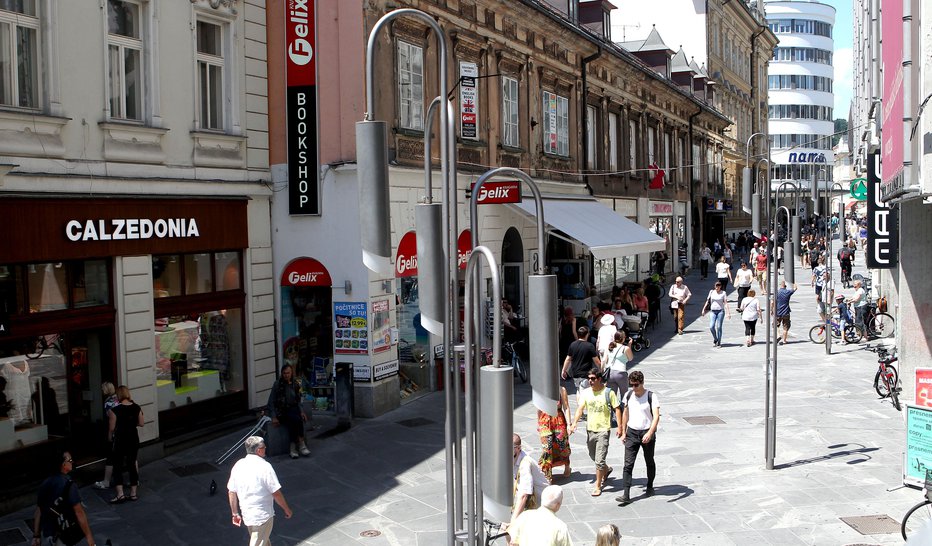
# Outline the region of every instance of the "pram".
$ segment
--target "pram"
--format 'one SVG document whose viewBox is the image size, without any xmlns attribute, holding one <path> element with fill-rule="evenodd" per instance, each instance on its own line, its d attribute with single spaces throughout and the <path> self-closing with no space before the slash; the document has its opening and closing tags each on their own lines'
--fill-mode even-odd
<svg viewBox="0 0 932 546">
<path fill-rule="evenodd" d="M 641 311 L 631 315 L 627 315 L 623 317 L 623 330 L 631 341 L 633 351 L 638 352 L 645 348 L 650 348 L 650 340 L 643 334 L 648 320 L 649 313 Z"/>
</svg>

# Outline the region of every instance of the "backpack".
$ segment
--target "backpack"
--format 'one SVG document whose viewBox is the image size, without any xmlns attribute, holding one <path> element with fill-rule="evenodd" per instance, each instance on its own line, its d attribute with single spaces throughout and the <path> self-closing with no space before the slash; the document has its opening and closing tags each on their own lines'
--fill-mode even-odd
<svg viewBox="0 0 932 546">
<path fill-rule="evenodd" d="M 55 521 L 55 538 L 67 546 L 71 546 L 81 541 L 85 535 L 78 522 L 73 507 L 68 501 L 69 495 L 73 483 L 69 478 L 62 492 L 52 503 L 48 510 L 54 515 Z"/>
<path fill-rule="evenodd" d="M 615 412 L 611 405 L 610 400 L 611 389 L 605 387 L 603 393 L 605 397 L 606 404 L 609 408 L 611 428 L 617 428 L 618 424 Z"/>
<path fill-rule="evenodd" d="M 623 399 L 623 406 L 627 406 L 632 395 L 634 391 L 629 389 Z M 652 391 L 648 390 L 647 389 L 648 404 L 651 409 L 652 407 Z"/>
</svg>

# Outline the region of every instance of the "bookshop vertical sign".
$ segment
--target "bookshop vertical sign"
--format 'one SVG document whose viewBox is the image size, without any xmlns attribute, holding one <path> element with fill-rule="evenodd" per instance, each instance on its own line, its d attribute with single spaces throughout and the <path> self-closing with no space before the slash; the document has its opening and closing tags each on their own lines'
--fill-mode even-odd
<svg viewBox="0 0 932 546">
<path fill-rule="evenodd" d="M 289 215 L 316 215 L 321 213 L 318 173 L 318 111 L 316 85 L 316 19 L 315 0 L 285 0 L 286 40 L 286 103 L 288 170 Z"/>
</svg>

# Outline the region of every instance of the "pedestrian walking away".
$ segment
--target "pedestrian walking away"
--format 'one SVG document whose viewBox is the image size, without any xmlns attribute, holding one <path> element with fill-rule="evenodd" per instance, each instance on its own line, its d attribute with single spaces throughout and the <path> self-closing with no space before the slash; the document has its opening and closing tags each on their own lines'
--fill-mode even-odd
<svg viewBox="0 0 932 546">
<path fill-rule="evenodd" d="M 73 458 L 69 451 L 58 452 L 52 463 L 53 474 L 41 484 L 38 490 L 37 503 L 33 519 L 33 546 L 57 546 L 64 543 L 75 544 L 83 537 L 89 546 L 96 546 L 77 485 L 73 483 L 69 475 L 73 468 Z M 66 529 L 58 524 L 62 521 L 69 523 Z"/>
<path fill-rule="evenodd" d="M 594 345 L 588 341 L 589 329 L 584 326 L 577 328 L 577 339 L 570 346 L 561 371 L 561 376 L 564 381 L 572 379 L 577 406 L 580 407 L 579 396 L 582 389 L 588 387 L 588 371 L 594 366 L 601 369 L 601 361 Z"/>
<path fill-rule="evenodd" d="M 709 328 L 713 338 L 713 347 L 721 347 L 723 324 L 725 318 L 730 318 L 730 311 L 728 307 L 726 294 L 720 282 L 716 282 L 713 290 L 710 291 L 701 311 L 701 316 L 705 316 L 706 312 L 710 311 Z"/>
<path fill-rule="evenodd" d="M 690 289 L 683 283 L 683 278 L 678 276 L 675 280 L 675 282 L 670 288 L 668 294 L 671 299 L 670 308 L 675 320 L 675 325 L 679 336 L 683 334 L 685 322 L 685 308 L 687 303 L 691 296 Z"/>
<path fill-rule="evenodd" d="M 727 293 L 728 282 L 732 280 L 731 267 L 727 262 L 725 256 L 722 256 L 715 267 L 718 282 L 721 283 L 722 290 Z"/>
<path fill-rule="evenodd" d="M 563 489 L 558 485 L 549 485 L 542 491 L 540 508 L 523 512 L 508 528 L 511 539 L 510 546 L 571 546 L 572 543 L 566 523 L 559 519 L 556 514 L 560 510 L 563 500 Z"/>
<path fill-rule="evenodd" d="M 689 267 L 688 264 L 688 245 L 684 242 L 680 244 L 678 251 L 679 269 L 680 275 L 686 275 Z"/>
<path fill-rule="evenodd" d="M 616 316 L 608 310 L 603 310 L 599 323 L 600 325 L 598 329 L 596 348 L 598 352 L 600 359 L 604 359 L 607 353 L 608 346 L 614 338 L 615 333 L 618 331 L 620 325 L 616 323 Z"/>
<path fill-rule="evenodd" d="M 270 463 L 265 460 L 266 446 L 262 437 L 250 436 L 244 442 L 246 456 L 233 465 L 227 486 L 229 503 L 232 515 L 232 523 L 236 526 L 246 525 L 250 535 L 249 546 L 271 546 L 270 537 L 274 522 L 274 504 L 278 504 L 288 519 L 292 518 L 292 512 L 284 496 L 276 473 Z"/>
<path fill-rule="evenodd" d="M 823 292 L 827 275 L 827 271 L 824 258 L 820 258 L 817 266 L 812 268 L 811 283 L 813 285 L 817 304 L 820 316 L 824 321 L 825 317 L 825 304 L 823 300 Z"/>
<path fill-rule="evenodd" d="M 103 404 L 104 414 L 109 423 L 110 410 L 120 404 L 116 394 L 116 389 L 112 382 L 107 381 L 101 384 L 101 392 L 105 399 Z M 107 443 L 107 453 L 104 476 L 103 480 L 94 483 L 94 488 L 102 490 L 108 489 L 111 485 L 114 461 L 114 455 L 111 442 L 108 434 Z"/>
<path fill-rule="evenodd" d="M 560 397 L 557 403 L 556 412 L 552 415 L 538 409 L 538 432 L 542 446 L 542 453 L 538 461 L 539 466 L 549 482 L 552 482 L 552 466 L 564 466 L 563 476 L 568 477 L 571 473 L 571 466 L 570 461 L 571 449 L 568 430 L 569 416 L 568 394 L 565 388 L 560 386 Z"/>
<path fill-rule="evenodd" d="M 509 526 L 513 524 L 523 511 L 538 508 L 541 504 L 541 495 L 544 489 L 549 485 L 549 481 L 537 463 L 523 451 L 521 437 L 517 434 L 513 434 L 513 478 L 514 482 L 512 514 Z"/>
<path fill-rule="evenodd" d="M 740 305 L 741 301 L 747 296 L 751 286 L 754 277 L 753 273 L 749 268 L 747 262 L 742 261 L 739 269 L 735 274 L 734 282 L 737 290 L 737 298 L 736 302 Z"/>
<path fill-rule="evenodd" d="M 120 403 L 109 411 L 109 436 L 112 443 L 116 496 L 108 502 L 112 504 L 121 504 L 127 501 L 136 501 L 138 497 L 137 491 L 139 478 L 137 457 L 139 446 L 139 440 L 137 428 L 144 426 L 144 415 L 139 405 L 132 401 L 128 387 L 122 385 L 116 388 L 116 395 Z M 129 473 L 130 485 L 129 495 L 124 495 L 123 479 L 122 475 L 125 470 Z"/>
<path fill-rule="evenodd" d="M 626 336 L 625 331 L 618 331 L 615 335 L 614 340 L 609 344 L 606 358 L 602 360 L 602 372 L 603 379 L 607 387 L 613 391 L 620 400 L 621 395 L 627 390 L 628 382 L 628 367 L 633 359 L 632 340 Z"/>
<path fill-rule="evenodd" d="M 797 286 L 794 282 L 792 290 L 788 289 L 785 280 L 780 282 L 780 287 L 777 291 L 774 304 L 775 310 L 776 323 L 777 327 L 783 326 L 783 334 L 778 344 L 782 345 L 787 343 L 787 338 L 791 323 L 790 316 L 791 312 L 790 305 L 790 299 L 797 289 Z"/>
<path fill-rule="evenodd" d="M 600 496 L 605 480 L 614 470 L 606 464 L 611 426 L 611 415 L 614 411 L 617 424 L 617 436 L 622 438 L 622 416 L 617 395 L 603 385 L 599 367 L 594 367 L 589 371 L 588 378 L 590 387 L 583 390 L 579 397 L 579 405 L 570 428 L 570 435 L 574 432 L 585 409 L 587 416 L 587 445 L 590 457 L 596 465 L 596 476 L 591 496 Z"/>
<path fill-rule="evenodd" d="M 699 252 L 700 274 L 701 279 L 705 279 L 708 275 L 709 267 L 712 257 L 711 250 L 704 241 Z"/>
<path fill-rule="evenodd" d="M 658 396 L 645 388 L 643 372 L 636 370 L 629 375 L 629 385 L 631 389 L 625 396 L 625 405 L 621 420 L 622 440 L 625 447 L 625 458 L 623 478 L 624 493 L 615 499 L 623 506 L 631 502 L 630 492 L 633 470 L 638 452 L 643 448 L 645 462 L 647 470 L 646 496 L 652 496 L 654 492 L 654 483 L 656 472 L 654 457 L 656 442 L 656 433 L 660 418 L 660 405 Z"/>
<path fill-rule="evenodd" d="M 606 524 L 599 528 L 597 532 L 595 546 L 619 546 L 622 537 L 619 528 L 614 524 Z"/>
<path fill-rule="evenodd" d="M 762 314 L 759 301 L 756 297 L 756 293 L 753 289 L 748 291 L 748 296 L 741 300 L 737 309 L 742 315 L 742 319 L 745 325 L 746 346 L 750 347 L 755 343 L 754 338 L 756 334 L 756 326 L 758 321 L 762 320 Z"/>
<path fill-rule="evenodd" d="M 281 367 L 280 379 L 274 383 L 270 393 L 268 404 L 268 411 L 273 426 L 277 427 L 281 425 L 285 426 L 289 436 L 289 454 L 292 459 L 298 458 L 299 454 L 304 457 L 311 455 L 305 443 L 305 424 L 307 420 L 307 416 L 301 405 L 300 383 L 294 378 L 294 369 L 289 363 Z"/>
</svg>

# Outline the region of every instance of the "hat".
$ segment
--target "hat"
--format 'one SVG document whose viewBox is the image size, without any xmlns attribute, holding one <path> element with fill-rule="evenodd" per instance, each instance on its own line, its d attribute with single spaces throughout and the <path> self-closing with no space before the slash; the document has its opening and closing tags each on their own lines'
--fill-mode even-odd
<svg viewBox="0 0 932 546">
<path fill-rule="evenodd" d="M 600 319 L 600 323 L 603 325 L 611 325 L 614 321 L 614 315 L 610 314 L 604 314 Z"/>
</svg>

